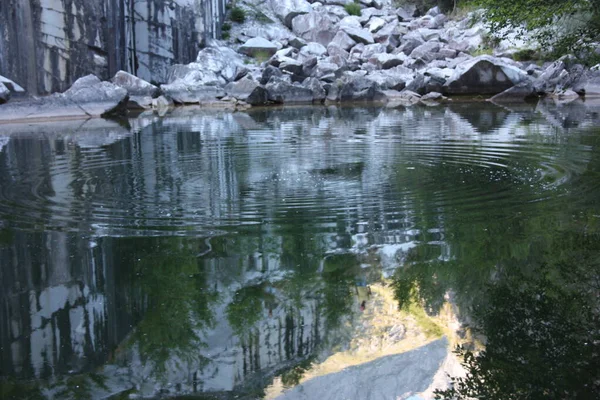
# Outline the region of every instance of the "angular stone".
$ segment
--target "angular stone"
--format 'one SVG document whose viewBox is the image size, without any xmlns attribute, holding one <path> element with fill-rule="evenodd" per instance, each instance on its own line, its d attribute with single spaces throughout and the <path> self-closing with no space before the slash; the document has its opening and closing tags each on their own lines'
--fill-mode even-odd
<svg viewBox="0 0 600 400">
<path fill-rule="evenodd" d="M 280 77 L 284 74 L 283 73 L 280 69 L 271 65 L 269 65 L 263 70 L 262 75 L 260 81 L 261 84 L 266 85 L 272 77 Z"/>
<path fill-rule="evenodd" d="M 417 47 L 410 53 L 410 57 L 416 59 L 420 58 L 427 61 L 431 61 L 437 58 L 436 53 L 438 53 L 441 47 L 439 42 L 427 42 Z"/>
<path fill-rule="evenodd" d="M 327 49 L 322 45 L 319 43 L 314 42 L 310 42 L 300 50 L 300 55 L 309 56 L 315 56 L 319 57 L 324 55 L 327 53 Z"/>
<path fill-rule="evenodd" d="M 600 98 L 600 70 L 596 69 L 593 68 L 588 71 L 582 75 L 578 81 L 573 84 L 572 89 L 579 94 L 587 98 Z"/>
<path fill-rule="evenodd" d="M 263 54 L 270 56 L 272 56 L 277 52 L 278 48 L 275 44 L 264 38 L 260 37 L 256 37 L 248 40 L 237 50 L 241 53 L 253 57 Z"/>
<path fill-rule="evenodd" d="M 292 23 L 295 18 L 300 15 L 306 14 L 311 12 L 312 8 L 309 2 L 305 0 L 271 0 L 270 2 L 272 10 L 275 14 L 288 28 L 292 28 Z"/>
<path fill-rule="evenodd" d="M 156 109 L 160 109 L 171 108 L 175 105 L 174 104 L 173 100 L 167 97 L 163 96 L 159 96 L 158 98 L 153 99 L 152 103 L 152 107 Z"/>
<path fill-rule="evenodd" d="M 375 82 L 364 77 L 356 77 L 347 80 L 344 82 L 339 91 L 338 100 L 344 102 L 385 101 L 385 96 L 381 90 L 380 86 Z"/>
<path fill-rule="evenodd" d="M 361 18 L 357 16 L 350 15 L 343 18 L 339 23 L 339 28 L 347 27 L 362 28 L 362 25 Z"/>
<path fill-rule="evenodd" d="M 340 47 L 342 49 L 346 51 L 350 50 L 352 47 L 356 45 L 356 41 L 351 38 L 348 34 L 343 31 L 339 30 L 334 37 L 331 42 L 332 45 L 336 45 Z"/>
<path fill-rule="evenodd" d="M 327 47 L 327 51 L 330 57 L 339 57 L 344 60 L 344 64 L 346 59 L 348 59 L 349 55 L 347 51 L 332 43 Z"/>
<path fill-rule="evenodd" d="M 366 29 L 349 26 L 344 26 L 340 28 L 343 31 L 354 40 L 359 43 L 368 44 L 373 44 L 374 40 L 373 35 Z"/>
<path fill-rule="evenodd" d="M 376 65 L 380 69 L 384 69 L 384 70 L 392 68 L 403 64 L 407 57 L 401 53 L 401 55 L 383 54 L 378 54 L 370 58 L 369 61 L 370 63 Z"/>
<path fill-rule="evenodd" d="M 108 82 L 103 82 L 97 77 L 93 75 L 88 75 L 77 80 L 70 89 L 63 93 L 63 96 L 70 101 L 77 104 L 90 116 L 98 117 L 112 113 L 124 105 L 128 97 L 127 90 Z"/>
<path fill-rule="evenodd" d="M 124 71 L 118 71 L 112 79 L 111 82 L 116 85 L 127 90 L 130 96 L 144 96 L 155 97 L 159 95 L 160 89 L 156 86 L 144 80 Z"/>
<path fill-rule="evenodd" d="M 438 29 L 443 28 L 443 27 L 446 22 L 448 18 L 443 14 L 438 14 L 440 15 L 437 15 L 427 23 L 426 27 L 430 29 Z"/>
<path fill-rule="evenodd" d="M 303 75 L 303 63 L 293 59 L 289 58 L 287 58 L 279 65 L 279 69 L 284 72 L 287 72 L 293 75 Z"/>
<path fill-rule="evenodd" d="M 169 96 L 174 102 L 181 104 L 198 104 L 214 102 L 216 100 L 225 96 L 223 88 L 216 86 L 212 86 L 200 84 L 189 85 L 183 81 L 178 81 L 165 85 L 161 85 L 161 89 L 165 95 Z"/>
<path fill-rule="evenodd" d="M 383 90 L 403 90 L 406 86 L 406 82 L 412 79 L 412 75 L 405 75 L 401 73 L 397 73 L 393 68 L 389 70 L 383 70 L 370 72 L 365 78 L 372 81 L 377 83 Z"/>
<path fill-rule="evenodd" d="M 495 103 L 505 103 L 522 102 L 529 98 L 535 97 L 536 95 L 533 84 L 529 81 L 524 81 L 492 97 L 490 100 Z"/>
<path fill-rule="evenodd" d="M 325 76 L 334 73 L 340 69 L 340 67 L 336 64 L 329 62 L 322 61 L 317 64 L 317 65 L 312 74 L 315 77 L 321 79 Z"/>
<path fill-rule="evenodd" d="M 334 28 L 335 22 L 329 15 L 313 11 L 307 14 L 297 16 L 292 22 L 292 29 L 294 34 L 310 42 L 316 42 L 326 46 L 330 43 L 335 36 L 336 32 Z"/>
<path fill-rule="evenodd" d="M 291 40 L 290 40 L 288 44 L 293 47 L 297 49 L 301 49 L 303 47 L 307 45 L 307 42 L 303 39 L 296 37 L 295 37 Z"/>
<path fill-rule="evenodd" d="M 386 16 L 387 13 L 384 10 L 378 9 L 374 7 L 369 7 L 361 10 L 361 16 L 357 18 L 361 25 L 365 24 L 373 17 L 381 17 Z"/>
<path fill-rule="evenodd" d="M 372 33 L 375 33 L 382 29 L 386 24 L 386 22 L 384 19 L 377 17 L 372 17 L 366 25 L 365 27 Z"/>
<path fill-rule="evenodd" d="M 305 80 L 302 85 L 307 88 L 311 90 L 313 94 L 313 103 L 322 103 L 326 98 L 326 92 L 322 84 L 318 79 L 310 77 Z"/>
<path fill-rule="evenodd" d="M 376 55 L 384 53 L 385 55 L 387 48 L 384 44 L 379 43 L 375 43 L 375 44 L 366 45 L 363 50 L 360 56 L 361 59 L 366 60 L 367 60 Z"/>
<path fill-rule="evenodd" d="M 423 102 L 434 101 L 442 101 L 447 99 L 447 97 L 443 96 L 444 95 L 438 92 L 430 92 L 422 96 L 420 100 Z"/>
<path fill-rule="evenodd" d="M 246 69 L 242 58 L 237 52 L 230 48 L 226 47 L 206 47 L 200 51 L 194 64 L 203 72 L 208 74 L 212 74 L 224 79 L 227 83 L 233 80 L 239 75 L 240 70 Z M 208 84 L 208 80 L 204 82 Z"/>
<path fill-rule="evenodd" d="M 407 82 L 406 89 L 407 90 L 417 93 L 420 95 L 424 95 L 426 92 L 427 85 L 428 81 L 429 78 L 420 73 L 417 73 L 414 79 L 409 82 Z"/>
<path fill-rule="evenodd" d="M 269 100 L 278 103 L 288 104 L 291 103 L 312 103 L 313 99 L 313 92 L 311 89 L 303 87 L 299 85 L 295 85 L 273 78 L 266 86 Z"/>
<path fill-rule="evenodd" d="M 224 88 L 227 95 L 243 101 L 251 105 L 265 105 L 268 101 L 268 94 L 265 88 L 260 85 L 260 84 L 249 77 L 247 77 L 235 82 L 231 82 Z"/>
<path fill-rule="evenodd" d="M 388 103 L 388 107 L 409 106 L 416 104 L 421 100 L 421 96 L 419 94 L 406 89 L 400 92 L 396 91 L 385 91 L 384 93 L 386 97 Z"/>
<path fill-rule="evenodd" d="M 404 21 L 407 22 L 412 20 L 413 19 L 413 15 L 408 12 L 408 11 L 401 7 L 399 7 L 396 11 L 396 15 L 397 15 L 400 21 Z"/>
</svg>

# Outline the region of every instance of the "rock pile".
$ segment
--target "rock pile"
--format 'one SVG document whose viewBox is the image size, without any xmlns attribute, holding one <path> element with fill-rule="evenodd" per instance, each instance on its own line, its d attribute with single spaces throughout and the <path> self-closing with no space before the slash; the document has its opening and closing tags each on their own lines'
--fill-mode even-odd
<svg viewBox="0 0 600 400">
<path fill-rule="evenodd" d="M 483 95 L 495 102 L 514 102 L 547 95 L 561 102 L 571 101 L 581 96 L 600 97 L 600 68 L 587 69 L 568 56 L 542 66 L 517 61 L 500 55 L 478 55 L 488 33 L 483 22 L 474 22 L 474 14 L 458 21 L 451 20 L 436 7 L 422 14 L 414 6 L 394 7 L 394 0 L 360 0 L 360 15 L 349 15 L 345 7 L 355 0 L 240 0 L 237 5 L 246 9 L 249 16 L 258 15 L 256 10 L 260 10 L 261 20 L 249 17 L 244 24 L 237 24 L 231 29 L 229 42 L 213 41 L 200 51 L 194 63 L 170 66 L 167 82 L 158 87 L 120 70 L 110 83 L 86 77 L 76 82 L 69 91 L 27 103 L 33 110 L 18 112 L 17 116 L 32 115 L 38 118 L 55 113 L 59 116 L 81 116 L 104 115 L 125 107 L 167 109 L 174 104 L 202 104 L 237 109 L 258 105 L 300 103 L 383 102 L 408 105 L 420 102 L 428 104 L 459 95 Z M 11 82 L 2 77 L 0 81 L 0 104 L 10 100 Z M 57 111 L 57 107 L 66 107 L 69 111 Z"/>
</svg>

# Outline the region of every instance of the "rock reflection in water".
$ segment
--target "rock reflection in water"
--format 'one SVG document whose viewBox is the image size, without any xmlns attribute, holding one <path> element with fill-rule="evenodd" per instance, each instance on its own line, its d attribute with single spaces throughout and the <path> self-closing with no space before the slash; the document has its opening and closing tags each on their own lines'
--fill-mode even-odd
<svg viewBox="0 0 600 400">
<path fill-rule="evenodd" d="M 444 267 L 459 265 L 468 277 L 470 264 L 460 263 L 464 257 L 491 265 L 516 248 L 492 245 L 510 239 L 512 229 L 525 236 L 547 226 L 544 218 L 523 234 L 521 220 L 560 212 L 571 193 L 590 195 L 598 189 L 589 182 L 573 188 L 594 159 L 587 135 L 565 135 L 532 108 L 515 112 L 488 104 L 476 107 L 460 104 L 451 107 L 398 109 L 300 108 L 257 110 L 250 113 L 210 113 L 180 109 L 165 119 L 142 115 L 127 125 L 84 125 L 83 129 L 48 126 L 43 136 L 30 127 L 13 127 L 0 137 L 0 324 L 2 379 L 17 386 L 30 379 L 40 379 L 45 395 L 57 395 L 77 385 L 94 397 L 132 390 L 144 396 L 211 392 L 260 393 L 272 376 L 346 340 L 339 330 L 357 311 L 352 293 L 356 278 L 367 274 L 373 281 L 394 276 L 399 266 L 421 263 L 424 273 L 408 279 L 407 289 L 417 280 L 429 290 L 426 306 L 434 310 L 448 289 L 463 288 L 456 298 L 459 303 L 490 278 L 489 268 L 469 279 L 444 280 Z M 592 113 L 581 116 L 580 128 L 594 123 Z M 88 384 L 69 384 L 82 372 Z M 475 242 L 483 244 L 475 250 L 468 245 Z"/>
</svg>

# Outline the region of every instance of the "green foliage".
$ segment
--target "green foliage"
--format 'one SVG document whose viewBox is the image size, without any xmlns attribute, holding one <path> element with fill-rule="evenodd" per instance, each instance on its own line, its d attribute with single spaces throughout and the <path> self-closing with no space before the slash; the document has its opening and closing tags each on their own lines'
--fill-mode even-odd
<svg viewBox="0 0 600 400">
<path fill-rule="evenodd" d="M 223 23 L 222 27 L 221 28 L 222 32 L 228 32 L 230 31 L 232 26 L 230 25 L 232 24 L 227 23 Z"/>
<path fill-rule="evenodd" d="M 519 61 L 532 61 L 537 59 L 538 55 L 536 51 L 532 49 L 522 49 L 515 52 L 512 56 L 514 60 Z"/>
<path fill-rule="evenodd" d="M 240 288 L 236 293 L 232 302 L 228 305 L 226 310 L 229 323 L 233 329 L 238 335 L 242 336 L 255 326 L 260 319 L 263 312 L 263 298 L 265 295 L 263 285 Z"/>
<path fill-rule="evenodd" d="M 270 59 L 271 58 L 271 54 L 269 52 L 265 51 L 258 51 L 253 54 L 253 58 L 259 63 L 262 63 Z"/>
<path fill-rule="evenodd" d="M 475 310 L 481 331 L 485 333 L 487 340 L 486 349 L 477 354 L 462 347 L 457 349 L 468 375 L 464 378 L 453 378 L 453 387 L 449 390 L 437 392 L 437 398 L 450 399 L 557 399 L 561 398 L 580 399 L 596 398 L 600 390 L 600 319 L 593 310 L 594 306 L 585 296 L 547 278 L 547 269 L 543 267 L 536 271 L 536 278 L 515 273 L 490 287 L 488 294 L 489 302 L 485 307 L 480 307 Z"/>
<path fill-rule="evenodd" d="M 229 40 L 230 38 L 230 33 L 228 32 L 223 32 L 221 36 L 222 39 L 225 40 Z"/>
<path fill-rule="evenodd" d="M 10 380 L 0 379 L 0 399 L 7 400 L 42 400 L 46 398 L 39 386 L 35 383 L 21 382 Z"/>
<path fill-rule="evenodd" d="M 477 0 L 477 4 L 485 9 L 485 17 L 495 35 L 500 38 L 505 38 L 510 31 L 523 32 L 527 31 L 531 33 L 533 38 L 539 42 L 541 49 L 557 56 L 570 52 L 579 52 L 600 38 L 600 24 L 598 10 L 600 10 L 600 0 Z"/>
<path fill-rule="evenodd" d="M 195 331 L 213 327 L 214 317 L 212 309 L 213 303 L 217 301 L 217 295 L 212 291 L 206 289 L 205 275 L 196 256 L 197 252 L 192 244 L 179 238 L 168 238 L 157 242 L 144 255 L 144 249 L 139 249 L 139 260 L 135 265 L 136 274 L 143 292 L 148 294 L 147 302 L 148 308 L 143 318 L 136 328 L 128 344 L 137 345 L 143 359 L 154 364 L 154 373 L 159 377 L 166 367 L 165 363 L 173 354 L 185 359 L 189 359 L 198 355 L 197 348 L 204 345 Z"/>
<path fill-rule="evenodd" d="M 361 16 L 361 5 L 355 2 L 354 3 L 350 3 L 344 6 L 344 8 L 349 15 L 357 16 Z"/>
<path fill-rule="evenodd" d="M 245 22 L 246 17 L 246 13 L 245 10 L 239 7 L 235 7 L 231 9 L 231 17 L 230 17 L 233 22 L 241 23 Z"/>
</svg>

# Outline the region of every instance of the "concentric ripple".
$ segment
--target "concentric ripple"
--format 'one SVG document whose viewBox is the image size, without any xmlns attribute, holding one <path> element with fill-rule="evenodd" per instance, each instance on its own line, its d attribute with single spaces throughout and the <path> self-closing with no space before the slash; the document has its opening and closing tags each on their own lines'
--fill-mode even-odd
<svg viewBox="0 0 600 400">
<path fill-rule="evenodd" d="M 591 157 L 591 149 L 573 140 L 566 142 L 558 135 L 543 135 L 551 128 L 541 121 L 534 136 L 518 126 L 518 119 L 506 118 L 506 125 L 484 133 L 458 114 L 444 108 L 424 112 L 389 110 L 344 112 L 334 113 L 306 109 L 293 111 L 275 110 L 257 115 L 193 115 L 183 118 L 161 120 L 99 147 L 78 145 L 65 138 L 11 137 L 0 151 L 0 220 L 14 228 L 74 231 L 102 236 L 211 235 L 249 225 L 302 220 L 325 227 L 351 214 L 364 219 L 386 216 L 478 211 L 482 216 L 498 209 L 514 208 L 516 212 L 533 202 L 554 201 L 569 189 L 574 177 L 582 173 Z"/>
</svg>

